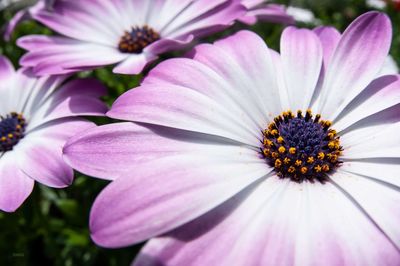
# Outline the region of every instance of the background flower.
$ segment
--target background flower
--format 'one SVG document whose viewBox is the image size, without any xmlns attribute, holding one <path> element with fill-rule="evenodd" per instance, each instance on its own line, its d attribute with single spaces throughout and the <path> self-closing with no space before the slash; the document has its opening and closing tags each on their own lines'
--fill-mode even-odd
<svg viewBox="0 0 400 266">
<path fill-rule="evenodd" d="M 115 248 L 133 244 L 161 235 L 147 243 L 134 265 L 291 265 L 296 263 L 307 265 L 396 265 L 400 263 L 400 238 L 396 223 L 400 211 L 397 175 L 399 171 L 399 136 L 400 78 L 397 74 L 375 78 L 384 65 L 390 46 L 392 29 L 387 15 L 371 11 L 356 19 L 342 35 L 332 27 L 320 27 L 313 31 L 289 27 L 282 33 L 280 55 L 269 49 L 257 35 L 244 31 L 214 43 L 196 46 L 192 59 L 171 59 L 160 64 L 151 71 L 140 87 L 127 92 L 118 99 L 108 113 L 110 117 L 137 123 L 117 123 L 91 129 L 69 140 L 64 149 L 66 159 L 77 170 L 100 177 L 118 177 L 100 193 L 93 206 L 90 219 L 92 238 L 98 245 Z M 289 110 L 305 110 L 293 115 Z M 320 114 L 313 117 L 308 108 Z"/>
<path fill-rule="evenodd" d="M 315 16 L 311 10 L 310 12 L 310 10 L 292 6 L 289 6 L 287 9 L 287 13 L 293 17 L 296 21 L 316 25 L 321 23 Z"/>
<path fill-rule="evenodd" d="M 106 112 L 106 106 L 97 98 L 105 94 L 105 88 L 99 83 L 92 79 L 75 80 L 62 85 L 67 76 L 57 76 L 37 78 L 27 69 L 21 69 L 15 72 L 11 63 L 4 57 L 0 57 L 0 76 L 1 80 L 0 89 L 1 102 L 0 114 L 0 209 L 9 212 L 15 211 L 29 195 L 33 188 L 34 181 L 53 187 L 66 187 L 72 183 L 73 175 L 73 169 L 64 163 L 61 150 L 66 140 L 77 133 L 95 125 L 91 122 L 75 117 L 82 115 L 94 115 L 101 116 Z"/>
<path fill-rule="evenodd" d="M 32 6 L 26 7 L 16 13 L 12 19 L 8 22 L 4 30 L 4 36 L 5 40 L 9 41 L 12 33 L 17 25 L 22 22 L 26 20 L 32 19 L 33 15 L 37 13 L 41 10 L 51 10 L 55 0 L 39 0 Z M 15 1 L 17 5 L 18 4 L 24 5 L 25 4 L 31 4 L 29 3 L 24 3 L 28 1 Z"/>
<path fill-rule="evenodd" d="M 167 1 L 139 1 L 135 0 L 95 1 L 60 0 L 56 2 L 51 11 L 41 10 L 32 14 L 33 18 L 64 36 L 51 37 L 45 36 L 27 36 L 20 39 L 17 44 L 27 50 L 28 54 L 21 59 L 20 63 L 24 66 L 33 67 L 35 73 L 40 75 L 68 73 L 108 65 L 118 64 L 112 71 L 123 74 L 139 74 L 148 63 L 155 60 L 159 54 L 184 47 L 193 41 L 193 38 L 209 34 L 229 25 L 246 11 L 236 0 L 225 0 L 211 1 L 207 0 Z"/>
</svg>

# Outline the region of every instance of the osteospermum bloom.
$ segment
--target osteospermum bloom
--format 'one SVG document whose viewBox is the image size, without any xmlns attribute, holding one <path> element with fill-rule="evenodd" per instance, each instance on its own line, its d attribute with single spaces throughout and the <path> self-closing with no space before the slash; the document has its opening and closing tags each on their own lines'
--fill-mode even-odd
<svg viewBox="0 0 400 266">
<path fill-rule="evenodd" d="M 147 64 L 156 59 L 159 54 L 187 46 L 194 38 L 211 33 L 231 24 L 246 11 L 238 0 L 176 0 L 146 1 L 138 0 L 92 1 L 62 0 L 56 2 L 51 11 L 42 9 L 31 16 L 37 20 L 62 35 L 53 37 L 37 35 L 26 36 L 18 40 L 18 45 L 30 51 L 19 62 L 24 66 L 33 67 L 34 72 L 39 75 L 68 73 L 107 65 L 118 64 L 113 68 L 114 73 L 131 74 L 139 74 Z"/>
<path fill-rule="evenodd" d="M 95 80 L 89 79 L 79 79 L 64 83 L 66 76 L 54 76 L 37 78 L 27 69 L 14 70 L 12 65 L 5 57 L 1 56 L 0 61 L 0 197 L 0 210 L 11 212 L 16 210 L 30 194 L 36 181 L 45 185 L 58 188 L 70 185 L 73 179 L 73 169 L 62 160 L 62 148 L 68 138 L 83 130 L 93 127 L 93 123 L 81 118 L 75 117 L 81 115 L 103 115 L 108 108 L 97 98 L 105 94 L 105 88 Z"/>
<path fill-rule="evenodd" d="M 400 265 L 400 228 L 398 224 L 400 209 L 400 163 L 400 79 L 398 75 L 376 76 L 384 63 L 391 41 L 391 25 L 386 15 L 372 11 L 356 19 L 342 35 L 333 28 L 324 27 L 311 30 L 289 27 L 282 33 L 280 54 L 268 49 L 263 40 L 254 33 L 243 31 L 213 44 L 204 44 L 196 47 L 191 59 L 171 59 L 160 64 L 151 71 L 140 87 L 125 93 L 114 104 L 108 114 L 112 118 L 134 121 L 97 127 L 71 139 L 64 148 L 65 159 L 79 171 L 103 178 L 117 177 L 98 196 L 91 210 L 90 228 L 93 241 L 104 247 L 123 247 L 151 238 L 135 261 L 135 265 Z"/>
<path fill-rule="evenodd" d="M 245 6 L 248 11 L 238 20 L 246 24 L 255 24 L 258 20 L 270 22 L 284 23 L 289 24 L 294 22 L 293 18 L 289 15 L 287 13 L 284 6 L 276 4 L 268 3 L 268 1 L 262 0 L 241 0 L 242 4 Z"/>
</svg>

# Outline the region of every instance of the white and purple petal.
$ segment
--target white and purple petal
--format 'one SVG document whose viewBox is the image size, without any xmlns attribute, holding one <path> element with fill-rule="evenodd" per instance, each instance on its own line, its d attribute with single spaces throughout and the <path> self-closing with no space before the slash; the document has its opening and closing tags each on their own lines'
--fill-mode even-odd
<svg viewBox="0 0 400 266">
<path fill-rule="evenodd" d="M 197 219 L 167 234 L 151 240 L 147 243 L 133 264 L 137 266 L 148 265 L 309 265 L 373 265 L 377 264 L 394 265 L 400 260 L 400 256 L 397 247 L 381 232 L 380 228 L 339 189 L 331 184 L 314 184 L 308 183 L 298 184 L 280 179 L 275 176 L 251 185 L 235 196 Z M 396 232 L 392 222 L 392 231 Z"/>
<path fill-rule="evenodd" d="M 91 236 L 97 244 L 107 247 L 120 247 L 130 245 L 169 231 L 207 212 L 234 195 L 250 184 L 266 175 L 272 170 L 263 161 L 258 158 L 258 152 L 244 147 L 225 145 L 199 145 L 200 152 L 185 152 L 155 160 L 151 160 L 136 165 L 134 171 L 127 172 L 112 182 L 97 198 L 92 208 L 90 220 Z"/>
<path fill-rule="evenodd" d="M 281 57 L 283 70 L 285 74 L 285 82 L 289 99 L 289 105 L 292 110 L 305 110 L 310 107 L 312 98 L 319 79 L 323 60 L 323 51 L 320 41 L 315 33 L 309 30 L 303 29 L 297 29 L 293 27 L 287 27 L 284 31 L 281 38 Z"/>
<path fill-rule="evenodd" d="M 6 154 L 0 154 L 0 210 L 8 212 L 13 212 L 22 205 L 22 204 L 30 194 L 33 188 L 34 184 L 34 180 L 29 177 L 20 170 L 16 163 L 19 158 L 18 154 L 4 153 Z"/>
<path fill-rule="evenodd" d="M 19 168 L 29 177 L 47 186 L 59 188 L 70 186 L 73 180 L 73 171 L 71 167 L 65 163 L 62 157 L 62 150 L 63 146 L 67 140 L 76 134 L 87 129 L 95 126 L 95 124 L 84 120 L 73 118 L 67 118 L 48 123 L 39 128 L 29 133 L 18 145 L 19 152 L 22 156 L 18 161 Z"/>
<path fill-rule="evenodd" d="M 293 24 L 294 20 L 292 16 L 287 13 L 285 7 L 281 5 L 270 3 L 266 1 L 262 0 L 242 0 L 241 2 L 248 10 L 245 15 L 244 15 L 238 19 L 240 22 L 251 25 L 255 24 L 258 21 L 263 21 L 277 23 L 289 24 Z"/>
<path fill-rule="evenodd" d="M 332 56 L 331 60 L 327 69 L 323 87 L 321 93 L 319 107 L 320 113 L 327 119 L 333 120 L 357 94 L 361 92 L 376 76 L 382 67 L 387 56 L 390 46 L 392 33 L 390 20 L 385 14 L 373 11 L 365 14 L 357 18 L 346 30 L 340 40 Z"/>
</svg>

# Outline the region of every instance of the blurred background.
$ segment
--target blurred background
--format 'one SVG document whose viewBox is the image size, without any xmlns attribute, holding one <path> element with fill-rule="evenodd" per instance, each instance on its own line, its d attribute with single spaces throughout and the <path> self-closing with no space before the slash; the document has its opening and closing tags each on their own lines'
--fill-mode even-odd
<svg viewBox="0 0 400 266">
<path fill-rule="evenodd" d="M 91 205 L 99 192 L 106 186 L 108 182 L 76 173 L 73 185 L 65 189 L 52 189 L 36 183 L 33 193 L 15 213 L 4 213 L 0 211 L 0 265 L 53 265 L 57 266 L 86 265 L 129 265 L 142 245 L 138 245 L 114 250 L 98 247 L 91 241 L 88 228 L 88 219 Z M 400 1 L 360 0 L 306 0 L 282 1 L 269 1 L 306 9 L 297 13 L 298 19 L 297 25 L 310 28 L 320 25 L 332 25 L 343 31 L 350 22 L 361 14 L 367 11 L 377 9 L 387 13 L 391 17 L 394 31 L 391 54 L 399 66 L 400 62 Z M 103 99 L 110 105 L 123 92 L 138 85 L 143 76 L 126 76 L 112 74 L 110 67 L 89 72 L 79 73 L 79 77 L 93 76 L 102 81 L 109 89 L 109 95 Z M 0 54 L 6 55 L 18 68 L 18 61 L 24 51 L 15 46 L 15 42 L 18 37 L 29 34 L 52 34 L 52 32 L 37 23 L 30 21 L 19 25 L 10 42 L 6 42 L 0 39 Z M 261 22 L 251 27 L 239 24 L 223 32 L 202 40 L 207 43 L 244 28 L 249 28 L 256 32 L 264 38 L 269 47 L 278 50 L 280 35 L 283 29 L 282 25 Z M 4 25 L 18 10 L 36 1 L 32 0 L 19 1 L 13 0 L 0 0 L 0 27 Z M 185 51 L 178 53 L 172 53 L 164 56 L 160 60 L 182 55 Z M 93 120 L 99 124 L 114 122 L 106 118 Z"/>
</svg>

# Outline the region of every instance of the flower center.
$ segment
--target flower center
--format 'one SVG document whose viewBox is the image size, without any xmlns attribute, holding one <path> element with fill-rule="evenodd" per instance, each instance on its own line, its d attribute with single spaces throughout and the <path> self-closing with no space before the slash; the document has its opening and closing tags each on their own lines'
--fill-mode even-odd
<svg viewBox="0 0 400 266">
<path fill-rule="evenodd" d="M 15 112 L 12 112 L 4 117 L 0 116 L 0 152 L 5 152 L 13 149 L 14 146 L 24 137 L 24 133 L 26 126 L 26 121 L 22 115 Z"/>
<path fill-rule="evenodd" d="M 121 52 L 126 53 L 135 53 L 137 54 L 142 52 L 145 47 L 154 42 L 160 39 L 160 35 L 150 27 L 146 25 L 142 27 L 137 26 L 132 28 L 130 32 L 126 31 L 120 40 L 118 47 Z"/>
<path fill-rule="evenodd" d="M 331 122 L 322 120 L 318 113 L 314 118 L 310 110 L 306 110 L 304 117 L 302 111 L 298 111 L 296 117 L 291 111 L 285 112 L 274 118 L 274 122 L 270 123 L 267 128 L 263 132 L 263 144 L 261 150 L 268 164 L 272 166 L 281 178 L 289 178 L 294 181 L 298 182 L 302 182 L 306 180 L 313 182 L 317 180 L 322 183 L 327 180 L 327 174 L 342 164 L 338 159 L 342 152 L 339 139 L 335 130 L 330 129 Z"/>
</svg>

